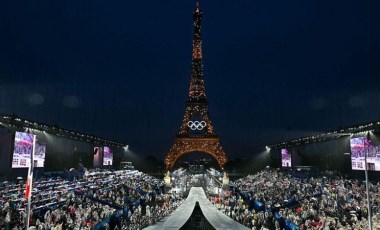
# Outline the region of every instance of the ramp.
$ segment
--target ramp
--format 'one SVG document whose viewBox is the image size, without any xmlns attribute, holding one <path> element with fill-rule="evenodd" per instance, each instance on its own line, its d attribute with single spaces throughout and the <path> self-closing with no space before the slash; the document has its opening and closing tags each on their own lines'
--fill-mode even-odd
<svg viewBox="0 0 380 230">
<path fill-rule="evenodd" d="M 187 222 L 190 218 L 194 210 L 197 201 L 201 210 L 208 223 L 210 223 L 215 229 L 228 230 L 240 230 L 245 230 L 250 229 L 233 220 L 224 214 L 215 207 L 207 198 L 204 191 L 201 187 L 192 187 L 187 198 L 181 206 L 180 206 L 170 215 L 154 225 L 144 228 L 147 230 L 159 230 L 163 229 L 168 230 L 181 229 Z"/>
</svg>

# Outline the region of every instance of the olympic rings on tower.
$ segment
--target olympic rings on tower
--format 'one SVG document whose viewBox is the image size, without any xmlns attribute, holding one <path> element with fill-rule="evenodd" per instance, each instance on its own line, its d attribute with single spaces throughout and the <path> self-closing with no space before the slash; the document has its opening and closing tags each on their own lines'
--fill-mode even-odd
<svg viewBox="0 0 380 230">
<path fill-rule="evenodd" d="M 207 123 L 204 121 L 189 121 L 187 124 L 190 129 L 193 130 L 201 130 L 206 127 Z"/>
</svg>

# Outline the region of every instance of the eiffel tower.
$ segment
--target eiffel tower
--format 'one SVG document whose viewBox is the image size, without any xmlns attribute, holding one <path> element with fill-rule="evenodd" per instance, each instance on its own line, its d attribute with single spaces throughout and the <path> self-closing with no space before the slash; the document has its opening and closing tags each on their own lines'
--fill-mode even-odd
<svg viewBox="0 0 380 230">
<path fill-rule="evenodd" d="M 183 120 L 179 130 L 175 138 L 174 143 L 166 158 L 165 162 L 167 170 L 171 170 L 174 166 L 176 162 L 181 156 L 194 152 L 203 152 L 213 157 L 219 165 L 222 170 L 228 159 L 219 142 L 219 138 L 215 132 L 210 117 L 208 109 L 208 104 L 206 97 L 203 70 L 202 45 L 201 34 L 201 28 L 202 12 L 199 5 L 199 1 L 197 0 L 196 3 L 196 7 L 193 13 L 194 29 L 193 34 L 192 67 L 188 99 L 185 105 L 185 112 Z"/>
</svg>

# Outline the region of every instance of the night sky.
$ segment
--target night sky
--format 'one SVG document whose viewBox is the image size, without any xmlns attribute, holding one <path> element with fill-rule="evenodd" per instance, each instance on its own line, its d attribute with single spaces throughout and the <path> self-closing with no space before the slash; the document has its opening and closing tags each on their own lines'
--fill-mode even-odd
<svg viewBox="0 0 380 230">
<path fill-rule="evenodd" d="M 195 4 L 194 0 L 83 1 L 79 0 L 51 1 L 21 1 L 5 0 L 0 2 L 0 113 L 14 113 L 22 117 L 119 141 L 128 144 L 133 152 L 143 155 L 155 155 L 162 159 L 168 152 L 184 115 L 184 103 L 187 99 L 191 68 L 192 30 L 192 14 Z M 200 4 L 204 14 L 202 26 L 204 66 L 207 98 L 210 104 L 210 115 L 223 147 L 230 158 L 250 155 L 267 144 L 380 119 L 380 2 L 376 0 L 359 1 L 303 0 L 284 1 L 268 0 L 201 0 Z"/>
</svg>

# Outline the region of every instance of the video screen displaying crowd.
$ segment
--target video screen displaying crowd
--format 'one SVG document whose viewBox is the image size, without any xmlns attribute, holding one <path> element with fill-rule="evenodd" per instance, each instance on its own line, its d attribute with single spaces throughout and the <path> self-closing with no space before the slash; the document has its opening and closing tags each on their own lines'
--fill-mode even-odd
<svg viewBox="0 0 380 230">
<path fill-rule="evenodd" d="M 168 215 L 180 205 L 183 199 L 179 194 L 171 193 L 165 193 L 165 187 L 163 181 L 150 176 L 136 170 L 109 171 L 106 170 L 87 172 L 81 180 L 70 181 L 59 178 L 52 178 L 34 182 L 32 195 L 31 216 L 29 222 L 32 229 L 131 229 L 141 229 L 153 224 Z M 26 229 L 26 215 L 25 185 L 22 181 L 12 183 L 5 181 L 0 185 L 0 229 Z"/>
<path fill-rule="evenodd" d="M 251 229 L 274 229 L 278 230 L 282 229 L 327 230 L 337 229 L 341 230 L 346 229 L 351 230 L 369 229 L 367 218 L 368 214 L 366 195 L 365 183 L 361 181 L 344 179 L 331 172 L 317 178 L 307 178 L 301 179 L 275 169 L 267 169 L 254 175 L 250 175 L 234 182 L 233 186 L 219 194 L 209 194 L 209 200 L 220 210 L 228 216 Z M 380 183 L 370 185 L 373 229 L 380 229 Z"/>
</svg>

